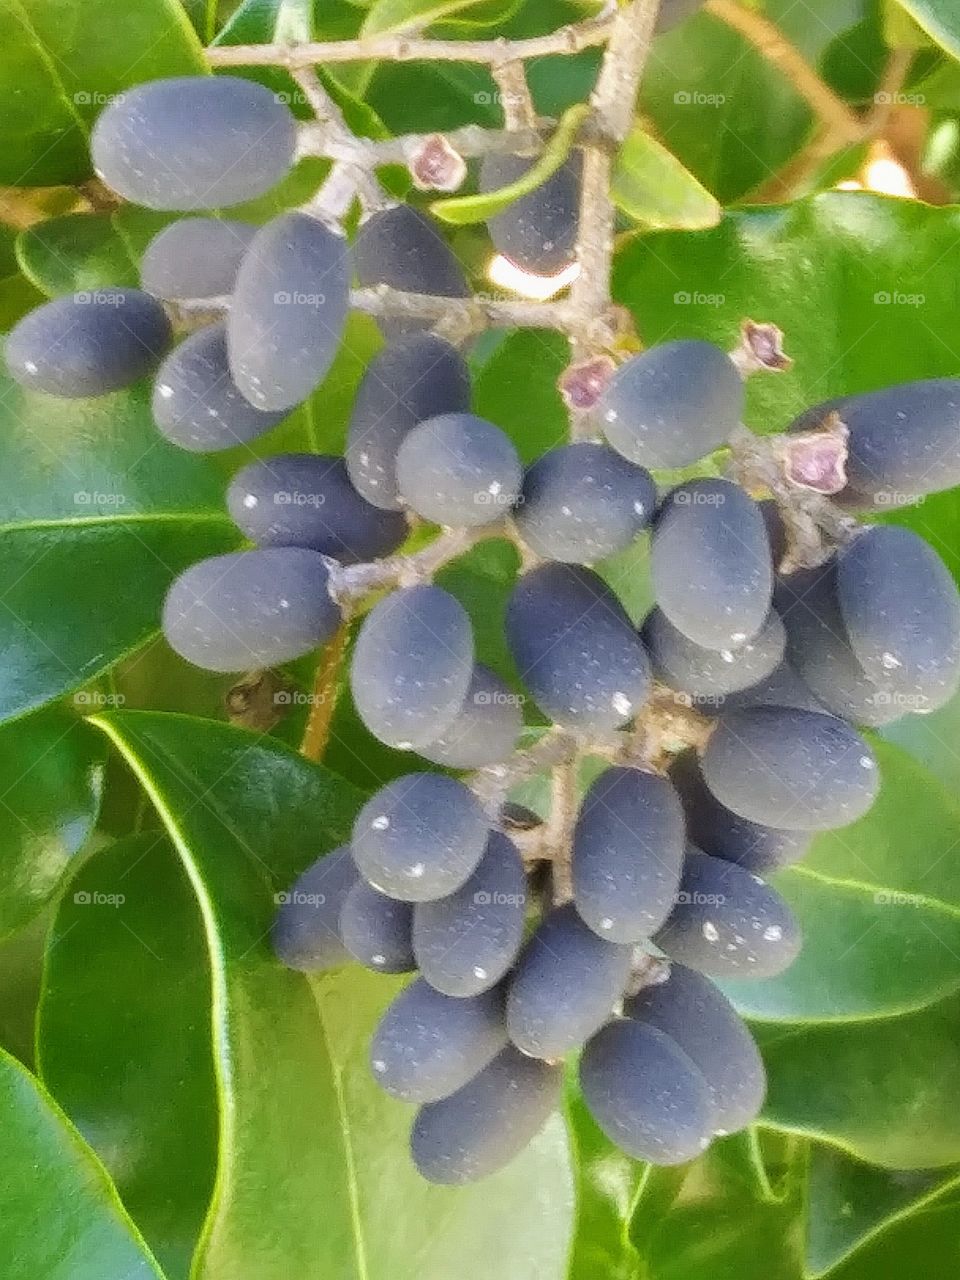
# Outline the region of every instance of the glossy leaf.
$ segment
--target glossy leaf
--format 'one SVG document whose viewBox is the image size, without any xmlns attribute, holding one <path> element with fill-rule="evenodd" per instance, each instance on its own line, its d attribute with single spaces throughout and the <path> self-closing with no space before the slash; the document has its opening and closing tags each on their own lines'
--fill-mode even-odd
<svg viewBox="0 0 960 1280">
<path fill-rule="evenodd" d="M 960 1002 L 954 997 L 913 1014 L 867 1022 L 787 1028 L 755 1022 L 753 1028 L 762 1047 L 768 1071 L 769 1087 L 763 1120 L 778 1127 L 830 1141 L 862 1160 L 891 1169 L 938 1168 L 960 1162 L 960 1118 L 954 1101 L 960 1084 Z"/>
<path fill-rule="evenodd" d="M 191 562 L 237 545 L 238 536 L 222 510 L 222 489 L 209 462 L 178 450 L 159 439 L 149 413 L 149 388 L 142 387 L 93 400 L 69 401 L 23 391 L 4 378 L 0 394 L 0 461 L 5 479 L 0 505 L 0 645 L 5 657 L 0 679 L 0 719 L 18 716 L 84 684 L 157 633 L 161 601 L 173 577 Z"/>
<path fill-rule="evenodd" d="M 54 712 L 35 715 L 19 724 L 0 727 L 0 861 L 4 889 L 0 899 L 0 938 L 23 925 L 38 913 L 62 885 L 72 860 L 89 838 L 97 818 L 102 793 L 105 753 L 103 740 L 77 718 Z"/>
<path fill-rule="evenodd" d="M 0 333 L 8 330 L 27 312 L 44 301 L 44 297 L 21 271 L 15 252 L 16 235 L 10 228 L 0 225 Z"/>
<path fill-rule="evenodd" d="M 468 27 L 480 27 L 502 23 L 518 6 L 519 0 L 374 0 L 364 21 L 362 34 L 366 35 L 422 29 L 436 23 L 458 21 Z"/>
<path fill-rule="evenodd" d="M 42 222 L 20 233 L 17 244 L 18 259 L 24 273 L 36 287 L 51 297 L 81 291 L 95 291 L 104 287 L 139 286 L 139 271 L 127 247 L 117 233 L 112 218 L 102 215 L 72 214 Z"/>
<path fill-rule="evenodd" d="M 636 222 L 648 228 L 680 228 L 692 230 L 717 226 L 722 216 L 721 206 L 711 194 L 670 151 L 639 127 L 633 130 L 618 154 L 610 192 L 616 205 Z"/>
<path fill-rule="evenodd" d="M 825 1276 L 852 1254 L 889 1229 L 895 1221 L 920 1212 L 943 1195 L 945 1188 L 956 1182 L 955 1172 L 895 1171 L 876 1169 L 822 1144 L 814 1143 L 811 1148 L 808 1181 L 806 1264 L 811 1277 Z"/>
<path fill-rule="evenodd" d="M 124 1210 L 103 1167 L 40 1085 L 16 1060 L 0 1050 L 0 1116 L 5 1142 L 3 1173 L 0 1179 L 0 1251 L 7 1280 L 164 1280 L 160 1271 Z"/>
<path fill-rule="evenodd" d="M 404 1147 L 410 1112 L 380 1093 L 366 1072 L 367 1041 L 377 1012 L 395 986 L 352 969 L 311 989 L 303 975 L 283 970 L 271 956 L 266 936 L 274 910 L 273 887 L 286 886 L 309 861 L 344 838 L 360 799 L 348 784 L 266 739 L 185 717 L 119 711 L 97 719 L 143 783 L 170 833 L 199 899 L 213 972 L 214 1051 L 221 1102 L 220 1163 L 214 1199 L 195 1263 L 196 1275 L 206 1280 L 282 1280 L 292 1274 L 315 1280 L 343 1274 L 371 1280 L 446 1280 L 453 1269 L 471 1280 L 487 1280 L 491 1259 L 482 1244 L 496 1228 L 510 1242 L 511 1272 L 525 1280 L 562 1280 L 568 1243 L 572 1195 L 559 1120 L 509 1170 L 470 1193 L 430 1187 L 417 1178 Z M 271 1205 L 271 1232 L 263 1233 L 264 1205 Z"/>
<path fill-rule="evenodd" d="M 801 1226 L 803 1161 L 797 1159 L 788 1169 L 780 1197 L 766 1195 L 758 1183 L 731 1175 L 733 1164 L 728 1147 L 741 1148 L 742 1138 L 736 1137 L 716 1143 L 698 1160 L 679 1168 L 650 1169 L 631 1221 L 630 1234 L 643 1255 L 646 1275 L 652 1280 L 803 1280 Z"/>
<path fill-rule="evenodd" d="M 803 143 L 811 124 L 809 108 L 777 67 L 716 15 L 702 13 L 683 23 L 658 40 L 641 87 L 641 112 L 652 121 L 656 134 L 685 167 L 723 203 L 730 203 L 763 185 L 787 163 Z"/>
<path fill-rule="evenodd" d="M 577 1227 L 568 1280 L 634 1280 L 640 1265 L 638 1251 L 629 1237 L 629 1226 L 648 1167 L 620 1152 L 600 1130 L 588 1111 L 578 1090 L 574 1086 L 568 1090 L 568 1121 L 573 1136 L 578 1187 Z"/>
<path fill-rule="evenodd" d="M 898 2 L 919 25 L 926 32 L 939 44 L 956 58 L 960 58 L 960 14 L 951 0 L 898 0 Z"/>
<path fill-rule="evenodd" d="M 566 441 L 568 429 L 567 414 L 556 385 L 559 376 L 570 361 L 569 346 L 559 334 L 539 330 L 523 330 L 506 334 L 474 374 L 474 405 L 476 412 L 494 422 L 511 437 L 524 463 L 529 463 L 546 451 Z"/>
<path fill-rule="evenodd" d="M 118 7 L 109 0 L 90 0 L 80 9 L 70 0 L 0 0 L 0 17 L 4 34 L 0 59 L 0 181 L 11 185 L 34 186 L 76 182 L 91 174 L 86 142 L 89 126 L 113 95 L 136 83 L 165 76 L 205 72 L 201 44 L 177 0 L 133 0 Z"/>
<path fill-rule="evenodd" d="M 112 844 L 88 860 L 72 882 L 51 930 L 38 1027 L 39 1069 L 45 1083 L 111 1172 L 121 1197 L 170 1278 L 185 1278 L 213 1188 L 217 1150 L 217 1102 L 209 1031 L 210 973 L 200 912 L 187 876 L 167 840 L 146 834 Z"/>
<path fill-rule="evenodd" d="M 786 207 L 728 213 L 718 228 L 697 233 L 663 232 L 632 240 L 619 255 L 615 283 L 616 297 L 630 307 L 648 344 L 674 337 L 703 337 L 731 346 L 744 316 L 781 326 L 794 368 L 779 376 L 750 379 L 746 422 L 757 429 L 781 429 L 804 409 L 833 396 L 874 389 L 901 380 L 956 375 L 956 357 L 942 338 L 954 321 L 953 279 L 960 270 L 960 212 L 952 207 L 933 208 L 918 202 L 854 192 L 829 192 Z M 917 511 L 917 530 L 924 533 L 925 505 Z"/>
<path fill-rule="evenodd" d="M 782 976 L 761 982 L 733 981 L 722 985 L 745 1014 L 766 1019 L 823 1021 L 890 1016 L 934 1002 L 960 986 L 960 907 L 960 867 L 954 853 L 960 834 L 960 808 L 930 775 L 897 748 L 883 743 L 877 748 L 883 786 L 872 811 L 854 825 L 818 837 L 805 861 L 772 878 L 794 908 L 804 932 L 804 944 L 799 957 Z"/>
</svg>

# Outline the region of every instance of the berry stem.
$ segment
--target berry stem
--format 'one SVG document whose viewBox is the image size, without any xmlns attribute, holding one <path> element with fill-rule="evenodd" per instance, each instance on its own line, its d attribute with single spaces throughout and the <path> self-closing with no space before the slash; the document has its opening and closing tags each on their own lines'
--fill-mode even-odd
<svg viewBox="0 0 960 1280">
<path fill-rule="evenodd" d="M 336 631 L 324 651 L 322 659 L 316 670 L 313 693 L 307 721 L 301 743 L 300 752 L 307 759 L 317 763 L 322 759 L 328 743 L 337 697 L 339 678 L 349 636 L 349 624 L 345 621 Z"/>
</svg>

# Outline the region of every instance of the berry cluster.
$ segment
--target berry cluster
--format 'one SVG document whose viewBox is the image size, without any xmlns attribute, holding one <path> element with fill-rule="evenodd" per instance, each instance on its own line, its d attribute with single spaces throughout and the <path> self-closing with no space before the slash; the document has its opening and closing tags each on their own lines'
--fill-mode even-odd
<svg viewBox="0 0 960 1280">
<path fill-rule="evenodd" d="M 557 1105 L 566 1054 L 582 1049 L 579 1078 L 586 1103 L 607 1135 L 632 1156 L 664 1165 L 684 1161 L 756 1117 L 764 1096 L 763 1066 L 751 1036 L 713 980 L 776 976 L 797 956 L 801 936 L 789 908 L 760 876 L 802 858 L 815 832 L 849 824 L 867 811 L 879 786 L 874 754 L 855 728 L 942 706 L 960 682 L 960 596 L 935 551 L 903 527 L 859 525 L 842 510 L 890 506 L 960 482 L 960 382 L 906 385 L 812 409 L 781 439 L 843 441 L 848 480 L 814 568 L 790 557 L 795 518 L 782 502 L 759 501 L 732 479 L 690 479 L 660 494 L 650 471 L 686 467 L 727 445 L 742 429 L 743 381 L 734 359 L 707 341 L 672 341 L 625 360 L 607 380 L 592 411 L 592 438 L 554 448 L 524 471 L 510 438 L 471 411 L 468 367 L 456 347 L 403 316 L 383 321 L 385 345 L 366 372 L 353 409 L 345 458 L 293 453 L 248 464 L 232 479 L 226 505 L 253 548 L 199 562 L 175 580 L 164 606 L 163 628 L 172 647 L 197 666 L 227 672 L 287 663 L 323 645 L 358 598 L 348 584 L 393 588 L 364 615 L 353 651 L 349 679 L 360 718 L 378 740 L 463 776 L 421 768 L 384 786 L 359 811 L 349 844 L 317 860 L 285 896 L 273 933 L 277 956 L 290 967 L 319 971 L 354 960 L 378 972 L 419 974 L 390 1005 L 372 1039 L 371 1069 L 388 1093 L 419 1106 L 412 1132 L 413 1159 L 428 1180 L 460 1184 L 509 1162 Z M 7 341 L 7 366 L 21 383 L 58 396 L 102 395 L 156 370 L 153 405 L 160 432 L 183 448 L 207 452 L 250 440 L 279 421 L 323 380 L 341 340 L 352 280 L 456 299 L 469 296 L 463 270 L 422 212 L 397 204 L 366 218 L 353 245 L 309 210 L 285 213 L 260 229 L 208 217 L 180 219 L 155 238 L 143 261 L 143 290 L 50 302 L 23 320 Z M 293 163 L 294 120 L 263 87 L 226 77 L 156 82 L 130 92 L 104 112 L 92 136 L 96 168 L 115 191 L 148 207 L 188 212 L 233 204 L 267 190 Z M 472 624 L 462 604 L 400 552 L 412 516 L 473 537 L 506 534 L 522 548 L 525 566 L 506 609 L 506 640 L 527 695 L 552 726 L 541 737 L 566 769 L 588 755 L 604 763 L 565 821 L 541 820 L 509 802 L 518 760 L 524 696 L 476 659 Z M 497 245 L 523 266 L 552 270 L 571 260 L 580 162 L 572 158 L 550 182 L 497 216 L 490 229 Z M 638 631 L 596 565 L 649 531 L 655 607 Z M 173 349 L 164 302 L 230 296 L 226 320 L 193 331 Z M 502 185 L 530 161 L 499 157 L 483 165 L 483 184 Z M 665 705 L 680 727 L 657 733 Z M 388 560 L 397 572 L 365 574 Z"/>
</svg>

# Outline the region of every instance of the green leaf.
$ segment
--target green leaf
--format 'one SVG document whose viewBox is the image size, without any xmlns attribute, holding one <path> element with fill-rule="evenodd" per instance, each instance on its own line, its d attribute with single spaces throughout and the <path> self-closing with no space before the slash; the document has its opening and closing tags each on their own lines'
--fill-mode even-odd
<svg viewBox="0 0 960 1280">
<path fill-rule="evenodd" d="M 317 854 L 342 840 L 361 798 L 348 784 L 265 738 L 186 717 L 120 712 L 95 718 L 140 778 L 170 834 L 198 896 L 213 973 L 214 1050 L 221 1101 L 220 1163 L 214 1200 L 194 1266 L 198 1280 L 331 1280 L 447 1280 L 453 1272 L 467 1280 L 495 1280 L 506 1261 L 512 1280 L 562 1280 L 569 1241 L 572 1196 L 562 1126 L 557 1119 L 513 1166 L 474 1191 L 431 1187 L 418 1178 L 404 1150 L 410 1112 L 378 1091 L 367 1069 L 367 1043 L 375 1016 L 398 984 L 351 969 L 311 986 L 302 975 L 281 969 L 269 952 L 268 933 L 275 908 L 273 886 L 284 885 Z M 504 1244 L 496 1257 L 488 1248 L 495 1231 Z M 537 1212 L 531 1212 L 530 1189 L 536 1188 Z"/>
<path fill-rule="evenodd" d="M 638 223 L 651 228 L 671 227 L 692 230 L 717 226 L 723 213 L 720 204 L 674 155 L 639 127 L 635 127 L 619 151 L 614 171 L 611 192 L 615 204 Z"/>
<path fill-rule="evenodd" d="M 520 330 L 506 335 L 474 375 L 474 405 L 476 412 L 492 421 L 510 436 L 524 463 L 530 463 L 549 449 L 566 442 L 569 430 L 567 413 L 557 387 L 557 380 L 570 362 L 570 350 L 567 341 L 558 333 L 536 330 Z"/>
<path fill-rule="evenodd" d="M 86 142 L 90 124 L 114 95 L 136 83 L 167 76 L 205 73 L 202 46 L 177 0 L 127 0 L 119 7 L 110 0 L 89 0 L 80 7 L 72 0 L 0 0 L 0 14 L 4 34 L 0 59 L 0 181 L 12 185 L 36 186 L 78 182 L 91 174 Z"/>
<path fill-rule="evenodd" d="M 232 45 L 263 42 L 294 43 L 310 41 L 313 37 L 313 0 L 244 0 L 235 10 L 214 41 L 215 45 Z"/>
<path fill-rule="evenodd" d="M 841 1151 L 815 1142 L 811 1147 L 807 1195 L 808 1202 L 806 1257 L 807 1270 L 812 1277 L 824 1276 L 869 1241 L 890 1228 L 893 1222 L 923 1209 L 948 1186 L 955 1183 L 955 1170 L 947 1173 L 889 1171 L 875 1168 L 852 1159 Z"/>
<path fill-rule="evenodd" d="M 59 908 L 49 940 L 38 1026 L 39 1070 L 46 1085 L 106 1165 L 125 1204 L 170 1279 L 186 1277 L 213 1187 L 217 1148 L 217 1100 L 209 1031 L 210 973 L 200 911 L 185 872 L 167 840 L 143 834 L 106 847 L 84 864 Z"/>
<path fill-rule="evenodd" d="M 642 114 L 652 122 L 654 132 L 686 168 L 724 204 L 733 202 L 767 181 L 788 162 L 806 140 L 811 124 L 810 110 L 783 74 L 754 47 L 718 17 L 701 13 L 659 39 L 644 76 L 640 99 Z M 808 19 L 807 26 L 818 27 L 817 21 Z"/>
<path fill-rule="evenodd" d="M 615 295 L 632 310 L 647 343 L 683 336 L 708 338 L 728 347 L 734 344 L 742 317 L 775 323 L 784 329 L 786 348 L 796 363 L 788 373 L 749 380 L 747 423 L 761 429 L 780 429 L 798 413 L 825 398 L 888 386 L 890 381 L 956 375 L 956 359 L 945 337 L 953 328 L 955 309 L 953 281 L 960 272 L 960 210 L 857 192 L 828 192 L 790 206 L 728 213 L 716 229 L 696 233 L 664 232 L 635 238 L 617 255 Z"/>
<path fill-rule="evenodd" d="M 412 1110 L 387 1098 L 369 1078 L 369 1035 L 385 1004 L 399 984 L 364 971 L 344 970 L 340 975 L 314 983 L 324 1040 L 330 1056 L 330 1125 L 343 1143 L 350 1174 L 353 1223 L 349 1238 L 338 1240 L 331 1223 L 318 1246 L 321 1266 L 317 1277 L 357 1280 L 495 1280 L 566 1280 L 574 1213 L 574 1198 L 567 1136 L 561 1115 L 554 1115 L 541 1133 L 507 1168 L 478 1184 L 454 1189 L 427 1184 L 417 1173 L 407 1151 Z"/>
<path fill-rule="evenodd" d="M 35 1023 L 40 994 L 46 937 L 51 920 L 53 908 L 49 908 L 27 925 L 0 943 L 0 1045 L 32 1071 L 35 1066 Z"/>
<path fill-rule="evenodd" d="M 46 299 L 21 272 L 15 250 L 17 234 L 10 228 L 0 225 L 0 332 L 6 332 L 28 311 Z"/>
<path fill-rule="evenodd" d="M 960 1117 L 955 1102 L 960 1083 L 960 1000 L 954 995 L 943 1002 L 901 1017 L 854 1023 L 785 1028 L 759 1022 L 753 1026 L 768 1069 L 768 1092 L 763 1122 L 828 1141 L 861 1160 L 895 1170 L 942 1167 L 960 1162 Z"/>
<path fill-rule="evenodd" d="M 501 24 L 518 6 L 519 0 L 376 0 L 369 10 L 362 27 L 362 35 L 367 36 L 389 32 L 420 31 L 436 23 L 459 19 L 465 27 L 480 27 Z"/>
<path fill-rule="evenodd" d="M 607 1139 L 590 1115 L 577 1088 L 568 1090 L 567 1115 L 574 1145 L 578 1195 L 577 1226 L 568 1280 L 635 1280 L 640 1265 L 638 1251 L 629 1237 L 628 1228 L 648 1167 L 624 1154 Z"/>
<path fill-rule="evenodd" d="M 933 40 L 956 58 L 960 58 L 960 14 L 952 0 L 898 0 L 901 6 Z"/>
<path fill-rule="evenodd" d="M 936 780 L 897 748 L 882 742 L 876 747 L 883 781 L 878 800 L 868 814 L 853 825 L 819 836 L 804 863 L 776 875 L 772 880 L 797 913 L 805 937 L 799 958 L 780 977 L 760 982 L 738 981 L 723 983 L 724 990 L 747 1016 L 782 1021 L 802 1020 L 825 1021 L 892 1016 L 930 1004 L 960 986 L 960 868 L 954 853 L 960 834 L 960 810 Z"/>
<path fill-rule="evenodd" d="M 941 1195 L 931 1200 L 914 1213 L 909 1213 L 893 1221 L 888 1229 L 877 1234 L 862 1250 L 858 1250 L 830 1272 L 831 1280 L 899 1280 L 906 1275 L 931 1276 L 955 1274 L 960 1264 L 960 1197 L 955 1184 Z"/>
<path fill-rule="evenodd" d="M 579 130 L 589 114 L 590 108 L 585 104 L 578 104 L 565 112 L 556 129 L 535 162 L 515 181 L 497 190 L 435 201 L 430 206 L 431 212 L 441 220 L 453 225 L 465 225 L 484 222 L 541 185 L 559 169 L 569 155 Z"/>
<path fill-rule="evenodd" d="M 645 1280 L 803 1280 L 800 1230 L 803 1164 L 799 1157 L 788 1166 L 781 1196 L 773 1199 L 754 1178 L 740 1177 L 734 1172 L 740 1165 L 744 1139 L 737 1137 L 716 1142 L 700 1159 L 678 1168 L 650 1168 L 630 1223 L 630 1236 L 642 1254 Z"/>
<path fill-rule="evenodd" d="M 99 811 L 106 755 L 101 738 L 79 720 L 56 711 L 31 717 L 19 724 L 0 727 L 0 858 L 3 870 L 4 893 L 0 897 L 0 938 L 35 917 L 61 886 L 72 860 L 91 835 Z"/>
<path fill-rule="evenodd" d="M 102 215 L 74 214 L 45 221 L 20 233 L 17 242 L 17 256 L 24 274 L 49 297 L 81 291 L 113 287 L 139 285 L 139 270 L 125 244 L 118 234 L 111 217 Z"/>
<path fill-rule="evenodd" d="M 6 1280 L 134 1280 L 163 1280 L 160 1270 L 125 1213 L 105 1170 L 40 1085 L 16 1060 L 0 1050 L 0 1121 L 4 1134 L 4 1165 L 0 1188 L 0 1252 L 4 1256 Z"/>
<path fill-rule="evenodd" d="M 89 400 L 67 400 L 26 392 L 5 378 L 0 396 L 0 467 L 6 480 L 0 499 L 0 651 L 5 655 L 0 680 L 0 719 L 21 715 L 85 684 L 157 633 L 162 599 L 173 577 L 195 560 L 237 546 L 238 536 L 223 512 L 222 483 L 207 460 L 172 447 L 160 438 L 151 420 L 148 386 Z"/>
</svg>

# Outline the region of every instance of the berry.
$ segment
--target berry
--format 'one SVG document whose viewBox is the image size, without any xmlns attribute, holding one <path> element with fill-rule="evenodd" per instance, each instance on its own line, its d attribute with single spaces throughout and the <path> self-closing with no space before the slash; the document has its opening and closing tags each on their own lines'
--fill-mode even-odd
<svg viewBox="0 0 960 1280">
<path fill-rule="evenodd" d="M 163 631 L 171 647 L 189 662 L 204 669 L 221 672 L 237 672 L 275 666 L 305 655 L 328 640 L 340 623 L 340 611 L 327 592 L 328 568 L 320 554 L 300 548 L 271 548 L 215 556 L 196 563 L 181 574 L 171 586 L 163 607 Z"/>
<path fill-rule="evenodd" d="M 534 1057 L 556 1059 L 584 1043 L 605 1022 L 622 995 L 627 980 L 632 954 L 632 948 L 603 940 L 582 921 L 571 903 L 550 911 L 525 946 L 511 977 L 507 994 L 506 1019 L 509 1038 L 521 1051 Z"/>
<path fill-rule="evenodd" d="M 409 902 L 422 902 L 445 897 L 460 887 L 474 871 L 487 843 L 488 825 L 481 807 L 471 791 L 461 783 L 440 774 L 420 773 L 403 776 L 381 788 L 362 808 L 354 825 L 351 845 L 355 861 L 362 875 L 382 893 Z"/>
<path fill-rule="evenodd" d="M 732 481 L 702 478 L 678 486 L 667 496 L 656 522 L 651 553 L 651 573 L 658 606 L 680 633 L 701 647 L 720 651 L 734 650 L 757 635 L 768 618 L 773 588 L 772 562 L 766 527 L 756 504 Z"/>
<path fill-rule="evenodd" d="M 91 136 L 93 166 L 106 185 L 127 199 L 153 209 L 193 211 L 232 205 L 255 198 L 276 184 L 293 166 L 297 127 L 289 110 L 269 90 L 249 80 L 231 76 L 200 76 L 162 79 L 125 89 L 99 116 Z"/>
<path fill-rule="evenodd" d="M 601 938 L 620 943 L 634 943 L 651 935 L 664 922 L 675 900 L 684 852 L 684 820 L 680 801 L 669 780 L 635 768 L 619 767 L 606 770 L 596 779 L 584 797 L 573 836 L 573 898 L 580 916 Z"/>
<path fill-rule="evenodd" d="M 421 516 L 436 523 L 453 527 L 472 527 L 496 522 L 513 506 L 519 495 L 522 473 L 517 451 L 507 436 L 496 426 L 472 414 L 456 413 L 431 418 L 414 427 L 403 439 L 396 456 L 396 478 L 399 492 L 405 502 Z"/>
<path fill-rule="evenodd" d="M 762 1106 L 766 1084 L 764 1066 L 757 1047 L 745 1025 L 730 1003 L 710 981 L 694 970 L 679 964 L 672 964 L 665 981 L 645 987 L 624 1002 L 624 1014 L 630 1018 L 669 1036 L 697 1067 L 708 1086 L 714 1106 L 717 1134 L 737 1132 L 755 1120 Z"/>
<path fill-rule="evenodd" d="M 714 796 L 734 812 L 756 823 L 795 830 L 822 830 L 845 826 L 865 814 L 875 799 L 879 781 L 875 757 L 866 742 L 851 728 L 834 716 L 778 707 L 756 707 L 723 715 L 706 748 L 702 763 L 703 777 Z"/>
<path fill-rule="evenodd" d="M 759 978 L 776 976 L 792 964 L 802 944 L 799 927 L 789 908 L 772 888 L 741 866 L 706 854 L 690 846 L 675 908 L 653 941 L 670 958 L 713 978 Z"/>
<path fill-rule="evenodd" d="M 338 350 L 349 306 L 349 266 L 346 240 L 316 219 L 300 212 L 287 212 L 259 230 L 240 266 L 226 329 L 231 373 L 242 394 L 257 408 L 265 410 L 289 409 L 308 397 L 325 376 Z"/>
<path fill-rule="evenodd" d="M 227 509 L 240 530 L 259 546 L 301 546 L 316 550 L 345 564 L 374 560 L 393 553 L 407 537 L 407 522 L 401 513 L 387 512 L 370 504 L 355 491 L 342 458 L 320 454 L 281 454 L 249 464 L 236 474 L 227 492 Z"/>
<path fill-rule="evenodd" d="M 371 733 L 389 745 L 408 750 L 428 743 L 452 724 L 464 702 L 473 672 L 473 635 L 470 620 L 462 605 L 446 591 L 430 585 L 398 590 L 379 602 L 364 619 L 353 653 L 349 680 L 359 715 Z"/>
<path fill-rule="evenodd" d="M 578 155 L 570 158 L 547 180 L 491 218 L 487 226 L 497 251 L 527 273 L 553 275 L 573 262 L 578 226 L 581 163 Z M 480 189 L 485 192 L 498 190 L 520 179 L 534 162 L 533 158 L 506 154 L 491 154 L 483 159 L 480 169 Z"/>
<path fill-rule="evenodd" d="M 926 711 L 937 709 L 951 698 L 960 682 L 960 596 L 952 576 L 936 552 L 911 529 L 877 525 L 862 532 L 838 556 L 836 574 L 837 599 L 852 650 L 868 677 L 882 688 L 892 691 L 901 706 Z"/>
<path fill-rule="evenodd" d="M 448 1097 L 420 1108 L 416 1116 L 410 1140 L 413 1159 L 422 1176 L 433 1183 L 460 1185 L 489 1176 L 513 1160 L 538 1133 L 558 1104 L 563 1082 L 563 1067 L 530 1059 L 509 1045 L 468 1083 Z"/>
<path fill-rule="evenodd" d="M 520 676 L 539 708 L 560 725 L 585 732 L 609 732 L 638 713 L 649 692 L 649 668 L 644 649 L 619 601 L 600 577 L 587 568 L 548 563 L 523 575 L 512 593 L 506 616 L 506 636 Z"/>
<path fill-rule="evenodd" d="M 350 956 L 340 940 L 339 919 L 342 906 L 347 894 L 358 881 L 358 873 L 348 846 L 342 846 L 316 861 L 299 876 L 289 892 L 281 896 L 281 904 L 271 933 L 274 951 L 283 964 L 290 968 L 306 971 L 321 971 L 337 967 L 350 960 Z"/>
<path fill-rule="evenodd" d="M 656 505 L 656 486 L 646 469 L 631 464 L 603 444 L 581 442 L 550 450 L 528 469 L 523 484 L 522 501 L 513 518 L 526 545 L 543 558 L 589 565 L 627 547 L 649 523 Z"/>
<path fill-rule="evenodd" d="M 248 223 L 214 218 L 194 217 L 179 220 L 164 228 L 146 247 L 140 266 L 142 287 L 149 293 L 167 300 L 212 298 L 232 293 L 241 262 L 259 228 Z"/>
<path fill-rule="evenodd" d="M 744 393 L 741 378 L 728 355 L 707 341 L 681 340 L 654 347 L 624 362 L 608 382 L 598 408 L 598 420 L 610 445 L 631 462 L 652 468 L 679 468 L 696 462 L 724 444 L 741 421 Z"/>
<path fill-rule="evenodd" d="M 171 328 L 166 315 L 158 301 L 135 289 L 117 289 L 63 296 L 40 306 L 24 316 L 8 335 L 5 345 L 5 362 L 12 377 L 23 386 L 63 398 L 96 397 L 127 387 L 154 370 L 171 342 Z"/>
<path fill-rule="evenodd" d="M 512 753 L 522 728 L 521 699 L 492 671 L 478 663 L 474 669 L 464 702 L 450 725 L 441 736 L 418 748 L 419 754 L 434 763 L 457 769 L 475 769 L 502 761 Z"/>
<path fill-rule="evenodd" d="M 749 688 L 772 675 L 782 661 L 786 642 L 784 627 L 776 613 L 771 611 L 761 631 L 752 639 L 731 650 L 708 649 L 694 643 L 675 627 L 660 609 L 654 608 L 645 620 L 642 635 L 655 675 L 674 689 L 689 694 L 695 699 L 721 698 L 726 694 Z"/>
<path fill-rule="evenodd" d="M 217 323 L 203 328 L 185 338 L 170 354 L 159 368 L 154 384 L 152 403 L 154 420 L 161 433 L 173 444 L 194 452 L 213 452 L 249 442 L 277 425 L 286 415 L 285 411 L 264 411 L 254 407 L 240 392 L 230 375 L 225 324 Z"/>
<path fill-rule="evenodd" d="M 452 298 L 469 297 L 469 288 L 462 268 L 434 222 L 425 214 L 409 205 L 401 204 L 374 213 L 360 225 L 354 246 L 354 259 L 360 284 L 366 287 L 385 285 L 404 292 L 429 294 Z M 392 317 L 379 320 L 380 327 L 388 339 L 430 327 L 422 321 Z"/>
<path fill-rule="evenodd" d="M 371 1068 L 379 1085 L 392 1096 L 407 1102 L 426 1103 L 445 1098 L 467 1084 L 507 1045 L 502 992 L 494 989 L 473 997 L 455 998 L 444 995 L 419 978 L 398 995 L 388 1007 L 375 1030 L 370 1047 Z"/>
<path fill-rule="evenodd" d="M 685 815 L 687 837 L 695 845 L 712 855 L 737 864 L 752 872 L 762 874 L 793 864 L 805 856 L 812 841 L 812 833 L 765 826 L 741 817 L 729 810 L 714 797 L 704 782 L 695 752 L 687 751 L 677 756 L 671 765 L 669 777 L 680 795 Z"/>
<path fill-rule="evenodd" d="M 411 944 L 412 910 L 410 905 L 385 896 L 359 878 L 345 896 L 340 910 L 339 929 L 344 947 L 358 962 L 375 971 L 385 973 L 404 973 L 413 971 L 415 967 Z"/>
<path fill-rule="evenodd" d="M 474 996 L 494 986 L 513 965 L 522 942 L 526 897 L 526 880 L 521 859 L 513 843 L 499 831 L 491 831 L 483 857 L 473 874 L 456 892 L 441 900 L 417 904 L 414 914 L 413 942 L 418 968 L 432 987 L 451 997 Z"/>
<path fill-rule="evenodd" d="M 716 1128 L 717 1115 L 710 1088 L 697 1067 L 670 1036 L 652 1026 L 626 1019 L 617 1019 L 607 1024 L 586 1046 L 579 1065 L 580 1084 L 586 1106 L 606 1136 L 630 1156 L 658 1165 L 680 1164 L 702 1154 Z"/>
<path fill-rule="evenodd" d="M 397 490 L 396 463 L 399 448 L 408 434 L 422 421 L 444 414 L 465 412 L 470 406 L 470 377 L 463 357 L 448 343 L 434 335 L 416 333 L 393 340 L 372 360 L 365 373 L 354 403 L 346 448 L 346 464 L 353 484 L 367 501 L 388 511 L 401 508 Z"/>
</svg>

